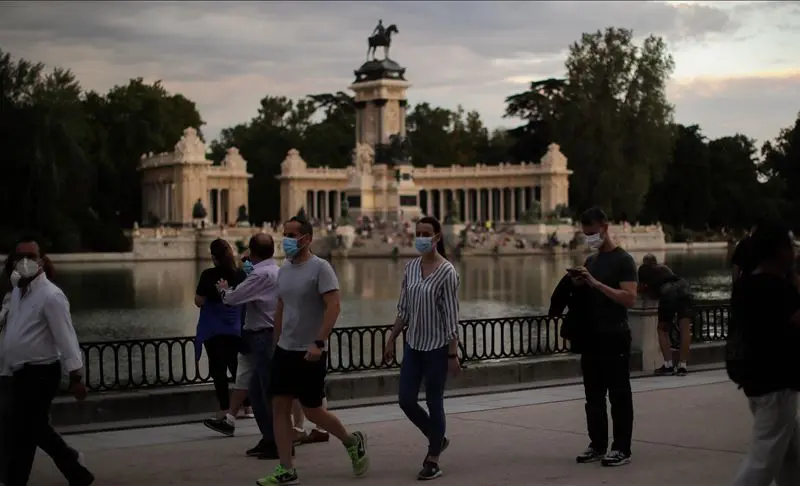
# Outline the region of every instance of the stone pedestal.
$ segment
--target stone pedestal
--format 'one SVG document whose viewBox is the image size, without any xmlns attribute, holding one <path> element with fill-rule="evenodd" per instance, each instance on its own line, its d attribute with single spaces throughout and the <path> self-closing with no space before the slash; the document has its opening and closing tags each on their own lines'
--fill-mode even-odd
<svg viewBox="0 0 800 486">
<path fill-rule="evenodd" d="M 336 228 L 336 232 L 339 242 L 338 249 L 342 256 L 346 257 L 348 252 L 353 246 L 356 236 L 355 226 L 349 225 L 343 225 Z"/>
<path fill-rule="evenodd" d="M 450 252 L 454 252 L 458 246 L 461 240 L 461 234 L 466 227 L 464 224 L 459 223 L 455 224 L 442 224 L 442 236 L 444 239 L 446 249 Z"/>
<path fill-rule="evenodd" d="M 635 308 L 629 310 L 629 325 L 631 329 L 632 339 L 632 349 L 640 351 L 642 356 L 642 371 L 647 372 L 652 372 L 662 364 L 663 359 L 658 342 L 658 327 L 657 301 L 648 300 L 639 300 Z"/>
<path fill-rule="evenodd" d="M 373 220 L 376 218 L 375 209 L 374 178 L 368 170 L 359 170 L 355 167 L 348 167 L 348 187 L 345 192 L 347 202 L 349 209 L 349 214 L 356 219 L 367 217 Z"/>
</svg>

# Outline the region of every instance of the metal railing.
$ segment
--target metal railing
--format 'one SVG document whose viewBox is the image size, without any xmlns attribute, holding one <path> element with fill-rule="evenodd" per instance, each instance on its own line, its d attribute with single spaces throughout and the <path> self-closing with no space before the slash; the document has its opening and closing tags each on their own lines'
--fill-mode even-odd
<svg viewBox="0 0 800 486">
<path fill-rule="evenodd" d="M 711 305 L 712 304 L 706 304 L 695 306 L 695 315 L 692 328 L 692 342 L 697 343 L 723 341 L 727 339 L 728 333 L 728 324 L 730 316 L 730 306 L 728 302 Z"/>
<path fill-rule="evenodd" d="M 81 343 L 85 366 L 85 380 L 90 391 L 105 391 L 178 386 L 211 382 L 205 356 L 197 363 L 194 358 L 194 337 L 173 337 L 166 338 L 92 342 Z M 460 356 L 463 363 L 510 358 L 532 357 L 565 353 L 569 351 L 569 343 L 559 336 L 563 317 L 527 316 L 468 320 L 460 321 Z M 404 335 L 397 340 L 394 359 L 384 363 L 385 344 L 392 326 L 336 327 L 329 340 L 328 353 L 328 370 L 334 374 L 372 370 L 398 368 L 402 362 Z M 728 305 L 699 305 L 693 327 L 693 342 L 704 342 L 724 340 L 727 334 Z"/>
</svg>

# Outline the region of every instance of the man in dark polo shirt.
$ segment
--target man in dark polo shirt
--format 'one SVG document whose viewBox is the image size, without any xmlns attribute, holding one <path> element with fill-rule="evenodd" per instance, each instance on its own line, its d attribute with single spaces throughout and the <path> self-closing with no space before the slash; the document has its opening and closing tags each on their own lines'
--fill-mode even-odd
<svg viewBox="0 0 800 486">
<path fill-rule="evenodd" d="M 668 266 L 658 263 L 655 255 L 647 254 L 638 270 L 639 292 L 658 300 L 658 338 L 664 361 L 663 365 L 655 371 L 655 375 L 672 375 L 685 376 L 688 372 L 687 364 L 691 343 L 691 325 L 693 317 L 693 298 L 689 283 L 684 279 L 674 274 Z M 674 364 L 672 360 L 672 351 L 671 334 L 675 327 L 676 319 L 680 342 L 679 349 L 679 362 Z"/>
<path fill-rule="evenodd" d="M 586 414 L 590 446 L 575 459 L 580 463 L 600 461 L 603 466 L 620 466 L 630 463 L 633 425 L 633 407 L 629 366 L 631 347 L 631 335 L 628 323 L 628 309 L 634 306 L 637 299 L 637 270 L 635 262 L 631 255 L 614 243 L 609 234 L 609 223 L 606 214 L 598 207 L 585 210 L 581 217 L 582 228 L 587 244 L 595 253 L 586 260 L 584 267 L 568 270 L 575 284 L 590 286 L 586 301 L 586 314 L 587 318 L 586 343 L 581 356 L 581 363 L 586 399 Z M 608 451 L 608 420 L 606 408 L 606 395 L 610 401 L 613 426 L 613 443 Z"/>
</svg>

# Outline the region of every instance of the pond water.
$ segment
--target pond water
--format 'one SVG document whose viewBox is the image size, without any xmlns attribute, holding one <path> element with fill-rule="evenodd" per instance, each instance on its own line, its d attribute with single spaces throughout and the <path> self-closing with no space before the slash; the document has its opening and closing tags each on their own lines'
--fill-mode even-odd
<svg viewBox="0 0 800 486">
<path fill-rule="evenodd" d="M 210 263 L 184 262 L 149 262 L 129 264 L 58 264 L 56 280 L 71 301 L 74 324 L 81 341 L 112 340 L 194 335 L 198 311 L 192 302 L 199 273 Z M 528 257 L 471 258 L 456 263 L 461 279 L 461 319 L 545 314 L 552 290 L 567 268 L 582 263 L 582 256 L 563 256 L 555 257 L 532 256 Z M 333 261 L 340 280 L 343 303 L 338 326 L 363 326 L 392 324 L 396 313 L 396 304 L 405 261 L 385 259 L 356 259 Z M 728 297 L 730 280 L 725 251 L 707 252 L 671 252 L 656 254 L 660 261 L 664 261 L 678 274 L 689 280 L 698 299 L 723 299 Z M 640 262 L 643 255 L 637 253 L 633 256 Z"/>
</svg>

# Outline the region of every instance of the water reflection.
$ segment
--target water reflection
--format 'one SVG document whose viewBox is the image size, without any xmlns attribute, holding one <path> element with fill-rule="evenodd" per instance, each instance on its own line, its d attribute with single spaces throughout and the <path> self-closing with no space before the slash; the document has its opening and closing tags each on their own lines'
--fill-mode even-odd
<svg viewBox="0 0 800 486">
<path fill-rule="evenodd" d="M 207 263 L 183 262 L 146 262 L 133 264 L 60 264 L 57 269 L 57 282 L 70 298 L 75 325 L 81 341 L 193 335 L 198 312 L 192 301 L 198 276 Z M 475 318 L 540 314 L 546 310 L 551 291 L 568 267 L 581 264 L 584 257 L 576 256 L 556 257 L 523 257 L 475 258 L 456 263 L 461 279 L 461 317 L 465 319 Z M 396 302 L 406 260 L 361 259 L 334 262 L 342 290 L 343 303 L 339 326 L 387 325 L 394 321 Z M 730 281 L 723 251 L 699 253 L 661 253 L 655 255 L 691 282 L 699 299 L 726 298 Z M 638 263 L 644 254 L 633 254 Z"/>
</svg>

